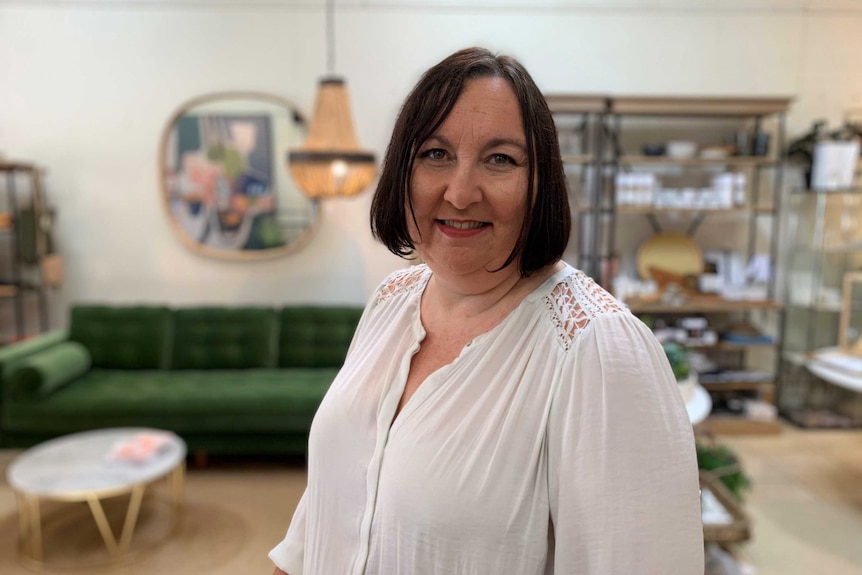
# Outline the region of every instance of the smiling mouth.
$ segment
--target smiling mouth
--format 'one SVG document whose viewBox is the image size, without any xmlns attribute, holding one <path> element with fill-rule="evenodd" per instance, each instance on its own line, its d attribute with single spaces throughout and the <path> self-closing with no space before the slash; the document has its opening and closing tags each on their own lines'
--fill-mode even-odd
<svg viewBox="0 0 862 575">
<path fill-rule="evenodd" d="M 463 230 L 467 230 L 476 229 L 491 225 L 487 222 L 475 221 L 465 221 L 443 220 L 437 220 L 443 225 L 457 229 Z"/>
</svg>

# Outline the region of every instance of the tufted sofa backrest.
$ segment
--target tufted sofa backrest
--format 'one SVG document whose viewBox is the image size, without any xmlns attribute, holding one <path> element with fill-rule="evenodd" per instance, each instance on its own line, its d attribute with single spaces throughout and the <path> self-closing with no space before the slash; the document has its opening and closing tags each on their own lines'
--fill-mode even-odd
<svg viewBox="0 0 862 575">
<path fill-rule="evenodd" d="M 362 313 L 362 308 L 339 306 L 316 307 L 310 306 L 291 306 L 281 309 L 278 367 L 341 368 Z"/>
<path fill-rule="evenodd" d="M 77 305 L 72 308 L 69 339 L 84 346 L 90 354 L 93 367 L 112 369 L 160 369 L 168 367 L 170 362 L 171 326 L 171 311 L 165 306 L 131 306 Z"/>
<path fill-rule="evenodd" d="M 277 326 L 275 309 L 260 307 L 200 307 L 173 310 L 174 335 L 171 369 L 241 369 L 274 367 L 276 363 L 276 346 Z"/>
</svg>

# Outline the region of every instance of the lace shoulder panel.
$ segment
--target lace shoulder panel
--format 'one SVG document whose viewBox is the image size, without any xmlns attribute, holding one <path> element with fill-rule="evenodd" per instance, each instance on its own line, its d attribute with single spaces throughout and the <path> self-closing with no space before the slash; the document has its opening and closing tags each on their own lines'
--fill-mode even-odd
<svg viewBox="0 0 862 575">
<path fill-rule="evenodd" d="M 424 285 L 424 279 L 428 269 L 426 265 L 417 265 L 407 268 L 395 271 L 386 278 L 379 288 L 375 300 L 376 305 L 398 294 L 419 289 Z"/>
<path fill-rule="evenodd" d="M 597 316 L 614 313 L 627 312 L 627 308 L 582 271 L 577 271 L 558 283 L 544 299 L 556 329 L 558 342 L 566 350 L 570 349 L 573 341 L 590 323 Z"/>
</svg>

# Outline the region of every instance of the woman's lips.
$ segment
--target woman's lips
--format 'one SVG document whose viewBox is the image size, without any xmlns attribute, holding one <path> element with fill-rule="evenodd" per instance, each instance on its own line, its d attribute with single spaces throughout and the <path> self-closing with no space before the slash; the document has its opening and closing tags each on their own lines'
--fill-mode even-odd
<svg viewBox="0 0 862 575">
<path fill-rule="evenodd" d="M 447 236 L 455 238 L 466 238 L 478 235 L 491 226 L 491 223 L 472 220 L 436 220 L 437 227 Z"/>
</svg>

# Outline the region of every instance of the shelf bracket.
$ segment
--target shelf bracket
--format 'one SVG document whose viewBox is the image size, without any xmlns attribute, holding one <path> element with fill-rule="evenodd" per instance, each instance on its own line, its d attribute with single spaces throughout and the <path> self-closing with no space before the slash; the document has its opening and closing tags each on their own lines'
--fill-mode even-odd
<svg viewBox="0 0 862 575">
<path fill-rule="evenodd" d="M 693 219 L 690 224 L 686 232 L 689 237 L 693 237 L 697 230 L 705 219 L 706 214 L 699 212 Z"/>
</svg>

